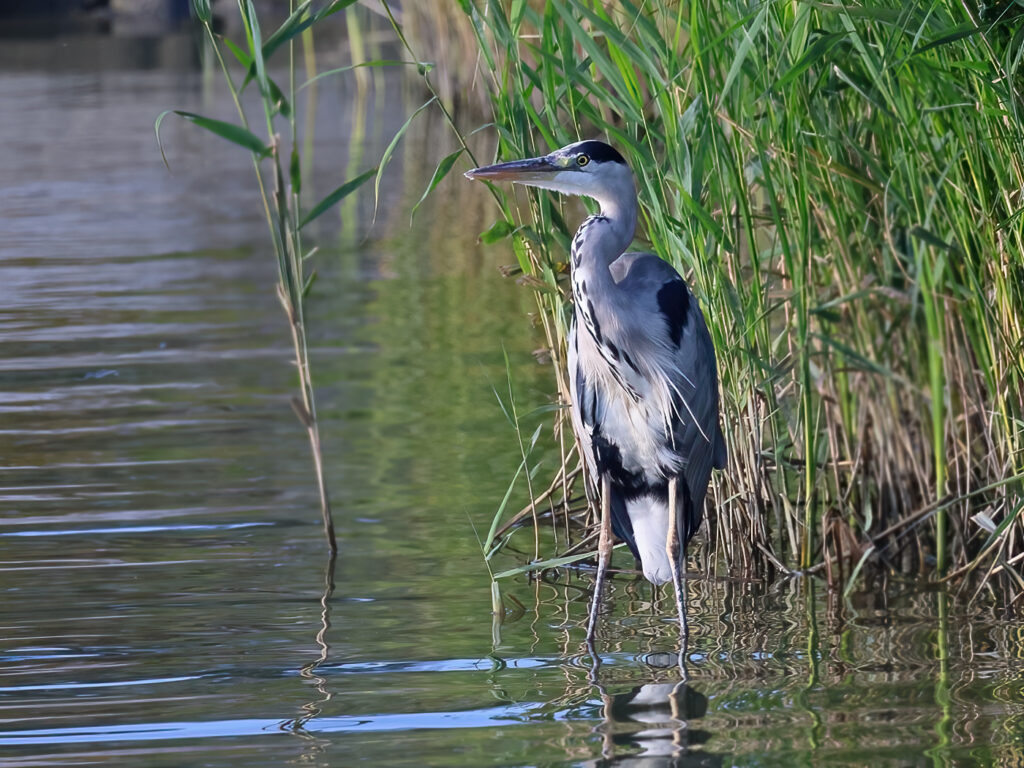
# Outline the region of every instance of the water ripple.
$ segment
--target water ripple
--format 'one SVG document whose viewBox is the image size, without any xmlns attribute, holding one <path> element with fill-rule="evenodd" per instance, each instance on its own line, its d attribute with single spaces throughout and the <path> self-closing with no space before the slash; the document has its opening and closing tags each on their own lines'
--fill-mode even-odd
<svg viewBox="0 0 1024 768">
<path fill-rule="evenodd" d="M 108 726 L 55 728 L 0 732 L 0 746 L 28 746 L 64 743 L 173 740 L 278 735 L 288 732 L 293 721 L 285 721 L 249 718 L 228 720 L 140 723 Z M 315 734 L 481 728 L 521 724 L 539 704 L 516 704 L 506 706 L 464 711 L 433 712 L 327 717 L 306 721 L 301 725 L 304 732 Z"/>
<path fill-rule="evenodd" d="M 158 526 L 154 525 L 144 526 L 130 526 L 68 530 L 53 529 L 49 530 L 36 530 L 9 532 L 0 532 L 0 537 L 34 537 L 112 534 L 167 532 L 229 530 L 271 526 L 276 525 L 271 522 L 244 522 L 242 523 L 207 524 L 187 524 Z"/>
</svg>

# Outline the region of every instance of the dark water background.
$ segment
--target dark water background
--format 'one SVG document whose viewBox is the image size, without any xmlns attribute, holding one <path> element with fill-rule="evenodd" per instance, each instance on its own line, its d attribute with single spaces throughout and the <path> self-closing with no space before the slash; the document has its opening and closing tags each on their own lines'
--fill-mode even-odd
<svg viewBox="0 0 1024 768">
<path fill-rule="evenodd" d="M 493 217 L 484 190 L 453 175 L 409 224 L 409 212 L 452 141 L 436 114 L 426 112 L 411 128 L 385 177 L 374 226 L 372 190 L 322 220 L 310 320 L 325 448 L 341 548 L 332 597 L 325 601 L 326 561 L 307 443 L 288 403 L 294 384 L 287 331 L 272 292 L 274 270 L 248 161 L 238 150 L 172 119 L 163 128 L 172 174 L 162 166 L 152 130 L 154 116 L 170 106 L 231 118 L 217 73 L 201 71 L 188 35 L 140 39 L 73 35 L 5 40 L 0 59 L 0 765 L 410 765 L 877 766 L 1024 765 L 1024 631 L 1017 621 L 943 594 L 890 584 L 889 592 L 829 597 L 816 582 L 751 583 L 704 577 L 691 579 L 691 681 L 678 686 L 670 600 L 653 606 L 648 585 L 619 576 L 600 644 L 608 651 L 596 685 L 580 652 L 590 579 L 569 574 L 502 583 L 525 609 L 492 628 L 488 579 L 472 526 L 485 530 L 520 459 L 517 440 L 494 395 L 507 393 L 505 348 L 522 413 L 548 403 L 549 373 L 530 356 L 539 342 L 526 317 L 533 299 L 494 269 L 512 254 L 475 243 Z M 360 93 L 351 77 L 324 82 L 317 99 L 315 175 L 321 194 L 376 162 L 392 134 L 425 98 L 412 81 L 393 71 Z M 525 418 L 528 435 L 543 417 Z"/>
</svg>

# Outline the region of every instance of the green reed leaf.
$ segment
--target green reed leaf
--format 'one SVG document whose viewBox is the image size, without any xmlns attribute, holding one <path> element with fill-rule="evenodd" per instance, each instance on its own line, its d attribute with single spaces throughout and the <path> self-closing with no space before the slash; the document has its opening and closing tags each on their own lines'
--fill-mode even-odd
<svg viewBox="0 0 1024 768">
<path fill-rule="evenodd" d="M 321 72 L 303 83 L 297 89 L 299 92 L 322 78 L 346 72 L 359 68 L 368 67 L 407 66 L 420 66 L 420 62 L 413 62 L 397 60 L 373 60 L 345 66 Z"/>
<path fill-rule="evenodd" d="M 448 155 L 442 159 L 436 168 L 430 182 L 421 197 L 413 207 L 410 216 L 410 222 L 413 219 L 417 210 L 427 197 L 448 174 L 456 161 L 463 153 L 466 149 L 462 148 Z"/>
<path fill-rule="evenodd" d="M 379 197 L 380 183 L 383 172 L 390 160 L 398 144 L 412 122 L 420 113 L 437 100 L 436 95 L 424 103 L 411 114 L 395 134 L 389 143 L 383 154 L 377 169 L 374 185 L 374 220 L 376 217 L 376 213 L 379 202 Z"/>
<path fill-rule="evenodd" d="M 228 49 L 242 65 L 248 69 L 252 66 L 252 57 L 247 53 L 241 49 L 238 45 L 228 38 L 221 36 L 220 39 Z"/>
<path fill-rule="evenodd" d="M 207 24 L 211 22 L 212 18 L 212 14 L 210 0 L 191 0 L 191 7 L 194 15 L 202 23 Z"/>
<path fill-rule="evenodd" d="M 489 245 L 497 242 L 509 236 L 514 230 L 514 225 L 504 219 L 500 219 L 494 223 L 491 227 L 480 235 L 480 242 Z"/>
<path fill-rule="evenodd" d="M 262 139 L 246 129 L 240 126 L 181 110 L 166 110 L 159 115 L 154 125 L 159 147 L 166 166 L 167 162 L 160 135 L 160 127 L 163 120 L 168 114 L 174 114 L 214 134 L 248 150 L 261 157 L 267 156 L 271 150 Z"/>
<path fill-rule="evenodd" d="M 378 169 L 375 167 L 346 182 L 322 199 L 299 223 L 299 229 L 301 229 L 360 187 L 377 173 Z"/>
</svg>

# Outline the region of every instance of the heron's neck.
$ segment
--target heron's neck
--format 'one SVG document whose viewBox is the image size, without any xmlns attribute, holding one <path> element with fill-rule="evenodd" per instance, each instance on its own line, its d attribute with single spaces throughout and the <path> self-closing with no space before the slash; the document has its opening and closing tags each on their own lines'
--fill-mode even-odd
<svg viewBox="0 0 1024 768">
<path fill-rule="evenodd" d="M 610 264 L 623 253 L 632 240 L 636 223 L 636 198 L 626 205 L 610 205 L 601 200 L 601 212 L 585 220 L 574 237 L 571 250 L 572 269 L 571 274 L 575 320 L 579 327 L 585 327 L 599 345 L 613 323 L 609 321 L 608 309 L 615 307 L 620 293 L 610 271 Z"/>
<path fill-rule="evenodd" d="M 600 200 L 600 213 L 589 217 L 582 223 L 573 240 L 571 251 L 574 283 L 578 281 L 612 282 L 609 265 L 623 253 L 632 241 L 635 231 L 637 216 L 637 202 L 635 198 L 622 202 L 611 203 Z"/>
</svg>

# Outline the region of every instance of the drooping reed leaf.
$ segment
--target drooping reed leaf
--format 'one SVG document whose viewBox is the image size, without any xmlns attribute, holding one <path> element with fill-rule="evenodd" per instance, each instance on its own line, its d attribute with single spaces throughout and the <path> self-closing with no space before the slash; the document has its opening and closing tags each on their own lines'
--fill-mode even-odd
<svg viewBox="0 0 1024 768">
<path fill-rule="evenodd" d="M 165 165 L 167 164 L 160 135 L 160 126 L 164 118 L 170 114 L 174 114 L 199 126 L 212 133 L 252 152 L 261 157 L 267 156 L 270 152 L 270 148 L 266 146 L 262 139 L 246 129 L 234 124 L 206 117 L 190 112 L 179 110 L 166 110 L 157 117 L 154 126 L 159 146 Z"/>
<path fill-rule="evenodd" d="M 568 556 L 545 559 L 507 570 L 494 574 L 493 579 L 505 579 L 531 572 L 550 569 L 572 564 L 587 559 L 593 559 L 596 554 L 596 549 Z M 621 549 L 625 547 L 624 543 L 615 544 L 614 549 Z"/>
<path fill-rule="evenodd" d="M 268 77 L 267 80 L 269 91 L 270 101 L 273 105 L 277 113 L 281 114 L 282 117 L 289 118 L 291 115 L 291 105 L 281 89 L 273 79 Z"/>
<path fill-rule="evenodd" d="M 375 167 L 344 183 L 322 199 L 299 223 L 298 228 L 301 229 L 314 220 L 357 189 L 370 179 L 378 175 L 378 168 Z"/>
<path fill-rule="evenodd" d="M 439 162 L 431 179 L 427 187 L 417 202 L 411 210 L 410 217 L 410 221 L 414 217 L 417 210 L 427 197 L 448 174 L 452 168 L 456 160 L 462 155 L 465 150 L 461 148 L 446 156 Z"/>
<path fill-rule="evenodd" d="M 298 92 L 302 90 L 323 78 L 365 67 L 409 66 L 418 66 L 418 62 L 410 62 L 395 60 L 372 60 L 358 63 L 328 70 L 319 73 L 303 83 L 297 88 Z"/>
<path fill-rule="evenodd" d="M 248 69 L 252 66 L 252 57 L 244 51 L 234 42 L 230 38 L 222 37 L 220 39 L 229 50 L 235 57 L 238 62 L 244 67 Z"/>
<path fill-rule="evenodd" d="M 503 219 L 499 219 L 480 235 L 480 240 L 483 244 L 488 245 L 495 243 L 509 236 L 514 230 L 514 225 L 510 222 Z"/>
<path fill-rule="evenodd" d="M 374 209 L 376 217 L 377 206 L 379 203 L 379 195 L 381 178 L 384 170 L 388 164 L 398 144 L 410 125 L 417 116 L 433 103 L 434 103 L 438 97 L 434 96 L 419 107 L 409 116 L 393 137 L 384 151 L 376 171 L 376 176 L 374 180 Z"/>
</svg>

